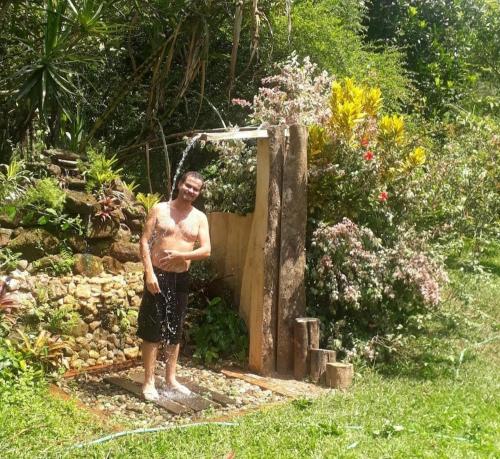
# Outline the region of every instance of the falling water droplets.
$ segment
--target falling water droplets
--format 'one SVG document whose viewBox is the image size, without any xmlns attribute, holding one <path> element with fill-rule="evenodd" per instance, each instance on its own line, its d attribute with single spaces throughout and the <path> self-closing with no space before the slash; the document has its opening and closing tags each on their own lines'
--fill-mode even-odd
<svg viewBox="0 0 500 459">
<path fill-rule="evenodd" d="M 174 190 L 175 190 L 177 180 L 183 165 L 187 156 L 189 152 L 194 146 L 196 142 L 201 136 L 201 134 L 197 134 L 187 141 L 187 144 L 182 154 L 182 156 L 175 173 L 174 178 L 172 184 L 172 188 L 170 191 L 170 199 L 172 199 L 172 195 Z"/>
</svg>

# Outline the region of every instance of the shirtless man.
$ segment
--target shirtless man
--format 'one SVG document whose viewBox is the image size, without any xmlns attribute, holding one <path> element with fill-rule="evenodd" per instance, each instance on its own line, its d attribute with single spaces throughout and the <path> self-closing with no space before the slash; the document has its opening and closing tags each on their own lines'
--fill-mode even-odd
<svg viewBox="0 0 500 459">
<path fill-rule="evenodd" d="M 209 257 L 211 249 L 207 217 L 204 213 L 194 208 L 192 204 L 199 195 L 203 186 L 203 178 L 198 172 L 186 172 L 178 183 L 178 197 L 172 201 L 159 203 L 152 208 L 147 218 L 140 242 L 141 255 L 145 273 L 145 288 L 139 314 L 137 335 L 143 339 L 142 352 L 145 374 L 143 393 L 146 399 L 155 399 L 159 396 L 155 386 L 154 373 L 157 354 L 160 343 L 164 344 L 166 355 L 166 368 L 165 381 L 167 390 L 176 390 L 186 394 L 190 391 L 176 380 L 175 373 L 183 322 L 187 305 L 189 282 L 188 270 L 192 260 L 199 260 Z M 195 249 L 195 242 L 199 242 L 199 247 Z"/>
</svg>

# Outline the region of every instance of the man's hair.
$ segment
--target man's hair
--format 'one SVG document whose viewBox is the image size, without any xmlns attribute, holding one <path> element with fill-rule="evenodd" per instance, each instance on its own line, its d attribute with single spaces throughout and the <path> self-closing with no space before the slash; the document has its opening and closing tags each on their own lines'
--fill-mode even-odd
<svg viewBox="0 0 500 459">
<path fill-rule="evenodd" d="M 184 183 L 188 177 L 192 177 L 202 182 L 202 186 L 204 183 L 204 179 L 202 175 L 198 172 L 196 171 L 187 171 L 182 175 L 180 181 L 179 179 L 179 183 Z"/>
</svg>

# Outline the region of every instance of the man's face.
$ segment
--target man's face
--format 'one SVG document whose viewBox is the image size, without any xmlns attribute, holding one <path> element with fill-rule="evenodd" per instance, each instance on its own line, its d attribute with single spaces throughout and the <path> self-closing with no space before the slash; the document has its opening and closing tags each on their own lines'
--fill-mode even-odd
<svg viewBox="0 0 500 459">
<path fill-rule="evenodd" d="M 178 187 L 179 193 L 179 197 L 184 200 L 191 202 L 194 202 L 199 195 L 201 191 L 203 185 L 202 181 L 191 176 L 188 176 L 184 182 L 180 182 Z"/>
</svg>

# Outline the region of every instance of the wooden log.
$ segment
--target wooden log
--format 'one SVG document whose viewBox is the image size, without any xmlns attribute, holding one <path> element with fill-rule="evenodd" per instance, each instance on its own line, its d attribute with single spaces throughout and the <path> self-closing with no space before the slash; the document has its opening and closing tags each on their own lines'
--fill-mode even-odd
<svg viewBox="0 0 500 459">
<path fill-rule="evenodd" d="M 285 152 L 282 176 L 282 182 L 279 261 L 279 293 L 277 311 L 277 332 L 276 369 L 279 374 L 291 374 L 294 368 L 294 341 L 293 334 L 295 318 L 304 316 L 306 308 L 305 289 L 305 249 L 307 210 L 307 138 L 308 132 L 306 126 L 292 125 L 289 129 L 289 147 Z"/>
<path fill-rule="evenodd" d="M 325 379 L 326 367 L 326 363 L 332 363 L 336 361 L 336 352 L 332 350 L 319 349 L 312 348 L 310 351 L 310 380 L 316 383 L 325 384 L 326 378 Z"/>
<path fill-rule="evenodd" d="M 307 373 L 307 365 L 308 343 L 307 323 L 297 318 L 294 324 L 294 378 L 299 380 L 304 378 Z"/>
<path fill-rule="evenodd" d="M 326 363 L 326 382 L 327 386 L 338 389 L 346 390 L 352 383 L 353 375 L 353 365 L 344 363 L 335 362 L 333 363 Z"/>
<path fill-rule="evenodd" d="M 304 379 L 310 370 L 309 349 L 319 347 L 319 319 L 311 318 L 297 318 L 294 322 L 294 377 L 299 380 Z"/>
</svg>

